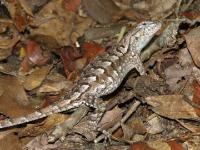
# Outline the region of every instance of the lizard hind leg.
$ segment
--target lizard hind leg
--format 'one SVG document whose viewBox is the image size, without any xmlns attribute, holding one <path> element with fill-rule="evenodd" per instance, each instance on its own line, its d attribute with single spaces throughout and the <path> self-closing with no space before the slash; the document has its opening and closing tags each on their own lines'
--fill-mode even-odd
<svg viewBox="0 0 200 150">
<path fill-rule="evenodd" d="M 87 116 L 86 115 L 89 111 L 91 107 L 96 109 L 95 110 L 93 114 L 92 112 L 92 115 L 89 121 L 89 123 L 93 129 L 91 130 L 96 130 L 97 128 L 97 126 L 105 110 L 105 105 L 103 104 L 101 99 L 96 98 L 92 97 L 88 97 L 88 99 L 83 101 L 82 99 L 82 104 L 78 109 L 73 112 L 71 116 L 67 120 L 55 127 L 48 137 L 48 142 L 51 143 L 52 143 L 59 139 L 59 140 L 64 141 L 67 134 L 68 134 L 72 131 L 73 127 L 81 121 L 83 117 Z"/>
</svg>

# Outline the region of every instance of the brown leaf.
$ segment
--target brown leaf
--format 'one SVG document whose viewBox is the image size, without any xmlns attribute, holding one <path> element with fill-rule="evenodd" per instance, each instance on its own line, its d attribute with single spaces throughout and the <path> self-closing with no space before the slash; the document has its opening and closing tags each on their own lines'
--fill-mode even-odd
<svg viewBox="0 0 200 150">
<path fill-rule="evenodd" d="M 39 66 L 41 66 L 47 64 L 48 60 L 49 60 L 51 55 L 49 51 L 46 51 L 42 49 L 41 48 L 39 44 L 33 41 L 29 40 L 28 43 L 27 41 L 25 47 L 22 42 L 21 46 L 20 44 L 17 49 L 19 49 L 20 57 L 24 57 L 21 63 L 21 67 L 20 69 L 22 70 L 19 70 L 25 73 L 31 70 L 32 67 L 36 65 Z M 24 55 L 26 56 L 23 56 Z"/>
<path fill-rule="evenodd" d="M 142 142 L 135 142 L 137 143 L 133 143 L 130 148 L 130 150 L 156 150 L 152 148 L 147 145 L 146 143 Z"/>
<path fill-rule="evenodd" d="M 82 4 L 87 13 L 95 20 L 98 21 L 98 22 L 103 24 L 110 23 L 114 20 L 114 15 L 116 15 L 119 11 L 119 9 L 112 0 L 82 0 Z"/>
<path fill-rule="evenodd" d="M 76 11 L 79 6 L 81 2 L 81 0 L 64 0 L 63 3 L 64 7 L 69 11 Z"/>
<path fill-rule="evenodd" d="M 161 0 L 149 0 L 147 1 L 138 1 L 134 3 L 133 4 L 133 8 L 137 10 L 139 10 L 145 12 L 145 11 L 149 13 L 151 17 L 158 18 L 163 17 L 172 10 L 172 9 L 176 3 L 178 1 L 174 0 L 167 0 L 169 1 Z"/>
<path fill-rule="evenodd" d="M 50 116 L 47 119 L 41 123 L 35 124 L 28 124 L 26 128 L 23 129 L 18 133 L 19 137 L 34 136 L 40 135 L 41 134 L 53 128 L 54 126 L 59 124 L 63 122 L 67 119 L 68 116 L 63 114 L 54 114 Z"/>
<path fill-rule="evenodd" d="M 94 58 L 98 55 L 104 52 L 106 50 L 99 45 L 99 44 L 92 42 L 85 42 L 82 46 L 82 47 L 84 51 L 83 57 L 86 57 L 88 60 L 89 61 Z"/>
<path fill-rule="evenodd" d="M 23 87 L 20 83 L 18 79 L 16 77 L 12 76 L 4 76 L 6 77 L 1 77 L 0 80 L 0 90 L 1 88 L 0 92 L 2 89 L 2 93 L 8 96 L 12 99 L 15 99 L 15 101 L 22 105 L 28 105 L 29 103 L 27 95 Z"/>
<path fill-rule="evenodd" d="M 117 122 L 121 120 L 123 114 L 123 110 L 117 107 L 116 107 L 111 110 L 106 112 L 101 120 L 99 124 L 100 127 L 101 125 L 101 128 L 106 129 L 107 129 L 113 126 Z"/>
<path fill-rule="evenodd" d="M 45 5 L 40 11 L 39 13 L 35 14 L 35 18 L 31 24 L 34 27 L 38 27 L 36 28 L 31 28 L 30 33 L 30 37 L 42 37 L 39 39 L 43 39 L 45 37 L 48 39 L 54 39 L 52 40 L 42 41 L 44 45 L 45 45 L 58 46 L 53 48 L 59 48 L 57 47 L 69 45 L 71 41 L 70 38 L 71 33 L 74 25 L 73 21 L 76 14 L 74 12 L 68 11 L 63 6 L 63 5 L 62 1 L 51 1 Z M 55 43 L 58 43 L 54 45 L 53 44 Z M 53 41 L 54 43 L 50 43 Z"/>
<path fill-rule="evenodd" d="M 71 72 L 76 71 L 76 66 L 75 61 L 76 59 L 81 57 L 81 54 L 79 50 L 78 52 L 78 49 L 74 47 L 67 46 L 57 50 L 62 60 L 64 65 L 64 70 L 67 77 Z"/>
<path fill-rule="evenodd" d="M 184 148 L 178 141 L 174 140 L 166 142 L 170 145 L 171 149 L 172 150 L 184 150 Z"/>
<path fill-rule="evenodd" d="M 15 1 L 6 1 L 6 3 L 5 3 L 11 15 L 11 17 L 15 25 L 18 30 L 19 31 L 21 32 L 22 30 L 23 32 L 26 26 L 27 26 L 29 22 L 27 13 L 23 10 L 21 6 L 22 6 L 19 1 L 13 0 Z"/>
<path fill-rule="evenodd" d="M 18 32 L 14 26 L 13 24 L 10 23 L 12 22 L 0 20 L 0 32 L 1 30 L 0 34 L 1 32 L 0 41 L 0 49 L 4 50 L 4 54 L 6 50 L 7 51 L 11 52 L 11 50 L 14 46 L 20 39 L 21 38 Z M 9 33 L 6 32 L 10 31 L 9 32 Z M 0 57 L 1 55 L 3 54 L 0 54 Z M 3 52 L 0 52 L 1 53 Z"/>
<path fill-rule="evenodd" d="M 173 119 L 178 119 L 182 118 L 186 119 L 193 118 L 198 118 L 197 114 L 196 113 L 194 108 L 189 104 L 185 101 L 181 95 L 161 95 L 159 96 L 151 96 L 146 98 L 146 102 L 153 107 L 152 110 L 160 115 Z"/>
<path fill-rule="evenodd" d="M 33 71 L 30 75 L 26 76 L 25 76 L 23 85 L 26 90 L 31 90 L 38 87 L 38 85 L 39 87 L 49 72 L 52 67 L 53 66 L 45 66 L 38 69 L 35 69 L 34 72 Z"/>
<path fill-rule="evenodd" d="M 147 142 L 149 144 L 147 145 L 154 149 L 157 150 L 171 150 L 170 146 L 165 142 L 158 140 L 154 140 L 156 141 L 151 141 Z"/>
<path fill-rule="evenodd" d="M 3 149 L 6 150 L 14 150 L 12 149 L 17 150 L 22 150 L 22 145 L 18 137 L 13 133 L 11 133 L 7 135 L 2 139 L 0 141 L 0 149 L 3 150 Z"/>
<path fill-rule="evenodd" d="M 28 41 L 26 47 L 25 52 L 26 50 L 26 57 L 27 57 L 31 64 L 36 65 L 42 65 L 46 64 L 50 57 L 50 54 L 46 52 L 48 51 L 43 51 L 41 48 L 36 42 L 32 41 Z"/>
<path fill-rule="evenodd" d="M 200 12 L 199 11 L 189 10 L 187 11 L 182 13 L 183 16 L 191 20 L 199 20 L 200 16 Z"/>
<path fill-rule="evenodd" d="M 192 29 L 190 32 L 185 35 L 184 36 L 186 40 L 187 46 L 190 52 L 190 53 L 192 56 L 194 62 L 199 68 L 200 66 L 200 52 L 199 54 L 200 46 L 200 37 L 199 33 L 200 31 L 200 27 L 199 27 Z"/>
<path fill-rule="evenodd" d="M 193 102 L 200 106 L 200 86 L 198 82 L 194 80 L 193 83 Z M 200 109 L 195 107 L 195 110 L 198 116 L 200 116 Z"/>
<path fill-rule="evenodd" d="M 0 79 L 0 86 L 3 91 L 2 95 L 0 97 L 0 111 L 4 113 L 6 115 L 10 117 L 17 117 L 33 112 L 33 109 L 28 106 L 29 102 L 27 98 L 27 96 L 23 88 L 15 77 L 8 76 Z"/>
</svg>

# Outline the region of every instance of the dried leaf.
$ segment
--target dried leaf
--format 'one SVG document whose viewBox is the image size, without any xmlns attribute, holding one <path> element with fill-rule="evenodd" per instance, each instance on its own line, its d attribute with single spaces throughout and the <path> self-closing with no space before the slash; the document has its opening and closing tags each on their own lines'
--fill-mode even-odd
<svg viewBox="0 0 200 150">
<path fill-rule="evenodd" d="M 119 11 L 118 7 L 115 4 L 112 0 L 82 0 L 82 4 L 87 13 L 95 20 L 102 24 L 111 23 L 113 20 L 114 15 L 116 15 Z"/>
<path fill-rule="evenodd" d="M 44 82 L 38 90 L 38 93 L 50 93 L 54 92 L 53 93 L 57 92 L 61 92 L 61 90 L 66 89 L 70 89 L 72 85 L 72 82 L 67 80 L 66 77 L 65 79 L 55 80 L 48 80 Z"/>
<path fill-rule="evenodd" d="M 112 25 L 114 26 L 106 27 L 90 28 L 85 32 L 84 36 L 86 40 L 94 40 L 107 37 L 117 35 L 115 34 L 119 33 L 122 27 L 122 25 Z"/>
<path fill-rule="evenodd" d="M 14 150 L 12 149 L 18 150 L 22 150 L 22 145 L 18 137 L 13 133 L 11 133 L 7 135 L 2 139 L 0 141 L 0 149 L 9 150 Z"/>
<path fill-rule="evenodd" d="M 182 143 L 177 142 L 179 141 L 173 140 L 171 141 L 166 142 L 170 145 L 171 149 L 172 150 L 184 150 L 184 147 L 180 144 Z"/>
<path fill-rule="evenodd" d="M 137 142 L 133 144 L 132 144 L 130 148 L 130 150 L 156 150 L 152 148 L 148 146 L 149 145 L 143 142 Z"/>
<path fill-rule="evenodd" d="M 28 106 L 29 102 L 27 98 L 27 96 L 23 88 L 19 82 L 15 77 L 7 76 L 8 77 L 1 78 L 0 81 L 0 89 L 3 90 L 3 94 L 1 94 L 0 99 L 0 111 L 10 117 L 17 117 L 33 112 L 33 109 Z"/>
<path fill-rule="evenodd" d="M 81 54 L 79 50 L 78 52 L 78 49 L 73 47 L 67 46 L 69 47 L 64 47 L 58 50 L 56 51 L 58 51 L 60 56 L 62 60 L 64 65 L 64 69 L 66 76 L 67 76 L 74 71 L 76 71 L 77 68 L 76 67 L 75 61 L 76 59 L 81 57 Z"/>
<path fill-rule="evenodd" d="M 200 86 L 198 82 L 197 81 L 193 81 L 193 94 L 194 92 L 193 97 L 193 102 L 198 105 L 200 106 Z M 199 108 L 195 108 L 195 110 L 198 116 L 200 116 L 200 109 Z"/>
<path fill-rule="evenodd" d="M 26 47 L 25 52 L 26 50 L 26 57 L 27 57 L 31 64 L 36 65 L 42 65 L 46 64 L 50 57 L 50 52 L 49 54 L 46 50 L 45 53 L 41 48 L 36 42 L 32 41 L 28 41 Z"/>
<path fill-rule="evenodd" d="M 26 90 L 31 90 L 36 88 L 41 85 L 41 84 L 49 72 L 52 67 L 53 66 L 46 66 L 42 67 L 38 69 L 34 70 L 35 71 L 30 74 L 31 75 L 25 76 L 23 85 Z"/>
<path fill-rule="evenodd" d="M 9 50 L 7 51 L 12 51 L 9 49 L 12 49 L 15 44 L 19 41 L 21 37 L 20 37 L 18 32 L 15 27 L 11 24 L 9 23 L 11 22 L 3 22 L 1 23 L 1 19 L 0 21 L 0 30 L 1 28 L 3 31 L 1 32 L 0 41 L 0 49 L 3 49 L 4 51 Z M 6 31 L 7 33 L 9 30 L 9 34 L 6 34 L 5 36 Z M 2 29 L 7 29 L 5 30 Z M 3 23 L 3 26 L 2 24 Z"/>
<path fill-rule="evenodd" d="M 197 114 L 196 113 L 194 108 L 189 104 L 185 101 L 181 95 L 162 95 L 158 96 L 151 96 L 146 98 L 147 105 L 148 104 L 152 106 L 152 110 L 158 114 L 172 119 L 178 119 L 182 118 L 183 119 L 198 118 Z"/>
<path fill-rule="evenodd" d="M 101 120 L 99 124 L 100 127 L 101 125 L 101 128 L 106 129 L 107 129 L 113 126 L 117 122 L 121 120 L 123 114 L 123 110 L 117 107 L 116 107 L 111 110 L 106 112 Z"/>
<path fill-rule="evenodd" d="M 200 31 L 200 27 L 196 27 L 198 28 L 193 29 L 188 33 L 185 35 L 184 36 L 186 40 L 187 46 L 190 52 L 190 53 L 192 56 L 194 62 L 199 68 L 200 66 L 200 55 L 199 51 L 200 47 L 200 35 L 198 34 Z"/>
<path fill-rule="evenodd" d="M 147 133 L 153 134 L 157 134 L 162 132 L 164 130 L 162 122 L 160 117 L 156 115 L 152 115 L 148 117 L 148 121 L 146 122 L 148 122 L 148 126 L 146 127 L 147 131 Z"/>
<path fill-rule="evenodd" d="M 147 142 L 150 147 L 157 150 L 171 150 L 171 147 L 165 142 L 164 142 L 157 140 L 158 141 L 153 141 Z"/>
<path fill-rule="evenodd" d="M 39 135 L 53 128 L 54 126 L 59 124 L 63 122 L 67 119 L 67 115 L 61 114 L 54 114 L 50 116 L 47 119 L 41 123 L 35 124 L 29 124 L 25 127 L 27 128 L 22 129 L 18 134 L 19 137 L 23 137 L 30 136 L 30 137 Z"/>
<path fill-rule="evenodd" d="M 35 15 L 35 19 L 33 21 L 31 25 L 38 28 L 33 28 L 30 30 L 31 34 L 30 37 L 35 37 L 33 36 L 40 37 L 46 37 L 49 39 L 53 39 L 57 44 L 58 42 L 58 46 L 65 46 L 70 44 L 70 38 L 71 32 L 73 28 L 71 28 L 75 25 L 72 23 L 75 16 L 75 13 L 70 11 L 70 12 L 66 10 L 63 6 L 62 1 L 50 1 L 49 3 L 45 5 L 41 11 Z M 52 43 L 43 43 L 48 45 L 48 44 L 52 45 Z M 52 42 L 51 40 L 47 40 L 47 42 Z"/>
<path fill-rule="evenodd" d="M 179 91 L 182 87 L 183 86 L 184 86 L 186 82 L 183 78 L 184 77 L 190 76 L 192 73 L 192 67 L 183 67 L 179 64 L 175 64 L 165 69 L 164 73 L 166 77 L 166 82 L 169 86 L 171 91 Z"/>
<path fill-rule="evenodd" d="M 89 61 L 94 58 L 98 55 L 104 52 L 106 50 L 99 45 L 99 44 L 92 42 L 87 42 L 85 43 L 84 43 L 82 47 L 84 51 L 83 57 L 86 57 L 88 60 Z"/>
<path fill-rule="evenodd" d="M 0 84 L 1 90 L 4 90 L 1 92 L 10 97 L 10 99 L 14 99 L 17 102 L 22 105 L 28 105 L 29 103 L 27 95 L 24 89 L 17 78 L 12 76 L 4 76 L 6 77 L 1 77 L 0 80 Z"/>
<path fill-rule="evenodd" d="M 146 1 L 139 1 L 135 3 L 133 3 L 133 8 L 136 9 L 140 10 L 141 11 L 148 11 L 149 15 L 150 13 L 151 18 L 159 18 L 163 17 L 171 11 L 173 10 L 173 8 L 177 1 L 175 0 L 167 0 L 169 1 L 161 0 L 150 0 Z"/>
<path fill-rule="evenodd" d="M 76 11 L 79 6 L 81 2 L 81 0 L 64 0 L 63 2 L 64 8 L 65 6 L 67 10 L 70 11 Z"/>
</svg>

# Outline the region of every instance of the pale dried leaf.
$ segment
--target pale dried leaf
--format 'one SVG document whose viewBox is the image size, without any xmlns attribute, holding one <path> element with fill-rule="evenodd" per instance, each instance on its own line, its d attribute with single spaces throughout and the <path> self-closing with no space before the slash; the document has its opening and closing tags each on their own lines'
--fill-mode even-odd
<svg viewBox="0 0 200 150">
<path fill-rule="evenodd" d="M 152 106 L 152 110 L 158 114 L 172 119 L 181 119 L 179 118 L 185 119 L 198 118 L 197 114 L 196 113 L 194 108 L 189 104 L 185 101 L 181 95 L 161 95 L 159 96 L 151 96 L 146 98 L 146 102 L 151 106 Z"/>
<path fill-rule="evenodd" d="M 13 99 L 17 102 L 22 105 L 28 105 L 29 103 L 27 95 L 23 87 L 17 78 L 13 76 L 4 76 L 6 77 L 1 77 L 0 80 L 0 85 L 2 93 L 4 93 L 4 95 L 6 95 L 12 99 Z"/>
<path fill-rule="evenodd" d="M 115 123 L 121 120 L 123 112 L 123 110 L 118 107 L 115 107 L 115 108 L 111 110 L 106 112 L 103 117 L 100 123 L 99 122 L 99 126 L 101 126 L 101 128 L 106 129 L 113 126 Z"/>
<path fill-rule="evenodd" d="M 148 117 L 148 122 L 147 120 L 148 124 L 147 126 L 146 130 L 147 128 L 147 133 L 153 134 L 157 134 L 162 132 L 164 130 L 162 126 L 161 118 L 160 118 L 156 115 L 152 115 Z"/>
<path fill-rule="evenodd" d="M 35 88 L 36 88 L 41 85 L 43 81 L 49 72 L 52 66 L 45 66 L 43 67 L 42 67 L 33 71 L 30 75 L 24 77 L 24 80 L 23 85 L 26 90 L 31 90 Z"/>
<path fill-rule="evenodd" d="M 75 13 L 71 12 L 69 12 L 62 7 L 62 2 L 60 1 L 52 1 L 47 4 L 44 7 L 40 12 L 36 14 L 33 24 L 33 26 L 37 26 L 37 28 L 32 28 L 31 31 L 31 37 L 37 36 L 38 37 L 40 36 L 54 39 L 60 46 L 65 46 L 69 44 L 70 42 L 70 37 L 73 25 L 73 23 L 72 23 L 75 16 Z M 43 43 L 46 44 L 50 44 L 48 43 Z M 46 41 L 50 42 L 49 40 Z"/>
<path fill-rule="evenodd" d="M 199 33 L 200 31 L 200 27 L 198 27 L 192 30 L 184 36 L 186 40 L 187 46 L 190 52 L 190 53 L 192 56 L 194 62 L 199 68 L 200 66 L 200 55 L 199 51 L 200 47 L 200 37 Z"/>
<path fill-rule="evenodd" d="M 157 150 L 171 150 L 170 144 L 169 146 L 166 142 L 164 142 L 157 140 L 158 141 L 153 141 L 147 142 L 150 147 Z"/>
</svg>

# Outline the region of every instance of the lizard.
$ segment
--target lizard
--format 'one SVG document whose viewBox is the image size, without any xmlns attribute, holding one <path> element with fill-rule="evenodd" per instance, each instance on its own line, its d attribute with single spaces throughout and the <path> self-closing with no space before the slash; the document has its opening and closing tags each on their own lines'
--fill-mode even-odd
<svg viewBox="0 0 200 150">
<path fill-rule="evenodd" d="M 157 21 L 147 21 L 140 23 L 133 29 L 128 32 L 119 42 L 103 53 L 92 60 L 83 70 L 80 76 L 79 80 L 74 86 L 70 92 L 69 96 L 63 98 L 63 100 L 27 115 L 22 117 L 12 119 L 10 118 L 0 121 L 0 129 L 7 128 L 37 120 L 48 116 L 52 114 L 71 110 L 75 109 L 81 106 L 85 106 L 94 108 L 98 108 L 98 100 L 103 96 L 110 94 L 116 90 L 124 79 L 127 74 L 133 69 L 136 69 L 141 75 L 145 75 L 145 70 L 143 66 L 142 62 L 140 58 L 140 53 L 144 48 L 150 41 L 161 27 L 161 23 Z"/>
</svg>

